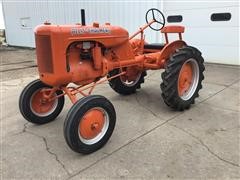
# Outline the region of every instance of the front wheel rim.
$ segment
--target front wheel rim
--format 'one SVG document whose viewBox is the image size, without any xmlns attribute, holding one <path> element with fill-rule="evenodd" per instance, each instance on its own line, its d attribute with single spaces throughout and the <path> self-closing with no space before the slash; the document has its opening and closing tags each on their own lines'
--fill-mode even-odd
<svg viewBox="0 0 240 180">
<path fill-rule="evenodd" d="M 179 73 L 178 82 L 178 93 L 180 98 L 186 101 L 187 100 L 189 100 L 194 94 L 197 88 L 199 80 L 199 67 L 197 62 L 195 59 L 191 58 L 192 59 L 189 59 L 183 64 Z"/>
<path fill-rule="evenodd" d="M 95 107 L 87 111 L 84 115 L 80 120 L 78 130 L 78 135 L 80 140 L 85 144 L 90 145 L 94 144 L 98 142 L 103 138 L 107 131 L 109 127 L 109 116 L 105 109 L 99 107 Z"/>
<path fill-rule="evenodd" d="M 34 114 L 40 117 L 45 117 L 52 114 L 56 109 L 58 104 L 58 99 L 56 98 L 55 100 L 49 101 L 44 97 L 44 92 L 41 91 L 46 88 L 42 88 L 33 93 L 30 99 L 30 108 L 33 114 Z M 54 96 L 58 95 L 55 92 Z"/>
</svg>

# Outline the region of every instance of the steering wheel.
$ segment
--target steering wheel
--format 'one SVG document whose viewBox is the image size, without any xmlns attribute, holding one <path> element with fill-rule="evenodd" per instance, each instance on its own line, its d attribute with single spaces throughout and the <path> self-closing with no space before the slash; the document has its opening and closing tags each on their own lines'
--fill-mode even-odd
<svg viewBox="0 0 240 180">
<path fill-rule="evenodd" d="M 151 22 L 148 20 L 148 17 L 149 13 L 152 13 L 152 17 L 154 17 L 150 20 L 152 21 L 153 19 L 156 23 L 161 25 L 160 28 L 155 28 L 151 26 L 153 25 L 149 25 L 149 26 L 152 30 L 159 31 L 165 26 L 165 18 L 162 12 L 159 10 L 155 8 L 153 8 L 149 9 L 146 13 L 146 17 L 145 15 L 146 21 L 147 23 Z M 158 18 L 161 20 L 157 20 L 155 16 L 155 15 L 159 15 L 156 17 L 160 17 L 162 18 Z"/>
</svg>

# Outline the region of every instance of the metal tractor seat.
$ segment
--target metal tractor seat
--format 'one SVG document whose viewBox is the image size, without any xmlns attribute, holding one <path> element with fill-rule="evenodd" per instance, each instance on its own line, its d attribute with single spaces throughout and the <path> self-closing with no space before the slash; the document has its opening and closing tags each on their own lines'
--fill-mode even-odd
<svg viewBox="0 0 240 180">
<path fill-rule="evenodd" d="M 146 44 L 144 45 L 144 49 L 158 50 L 163 49 L 165 45 L 166 44 L 160 43 L 152 43 L 150 44 Z"/>
</svg>

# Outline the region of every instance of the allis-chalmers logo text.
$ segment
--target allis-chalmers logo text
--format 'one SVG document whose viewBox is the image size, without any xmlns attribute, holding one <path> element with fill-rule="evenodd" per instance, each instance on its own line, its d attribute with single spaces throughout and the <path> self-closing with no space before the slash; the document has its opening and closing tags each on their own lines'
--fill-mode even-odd
<svg viewBox="0 0 240 180">
<path fill-rule="evenodd" d="M 72 28 L 71 30 L 71 34 L 73 35 L 88 34 L 101 34 L 101 33 L 105 34 L 109 34 L 111 32 L 110 29 L 106 28 Z"/>
</svg>

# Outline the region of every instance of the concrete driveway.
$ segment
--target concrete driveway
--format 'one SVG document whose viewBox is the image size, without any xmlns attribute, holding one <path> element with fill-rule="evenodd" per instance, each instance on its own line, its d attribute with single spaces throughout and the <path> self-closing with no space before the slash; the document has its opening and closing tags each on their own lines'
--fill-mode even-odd
<svg viewBox="0 0 240 180">
<path fill-rule="evenodd" d="M 51 123 L 39 126 L 29 123 L 20 115 L 18 107 L 18 98 L 23 87 L 38 76 L 30 73 L 27 78 L 11 79 L 1 81 L 1 160 L 1 179 L 101 179 L 124 178 L 129 179 L 142 178 L 147 179 L 151 178 L 158 179 L 175 178 L 179 179 L 212 178 L 222 179 L 235 178 L 240 178 L 239 146 L 240 130 L 239 118 L 240 110 L 240 71 L 239 67 L 216 65 L 206 65 L 205 78 L 200 96 L 190 110 L 179 112 L 173 111 L 165 105 L 161 97 L 161 91 L 159 85 L 161 80 L 159 71 L 150 71 L 140 91 L 133 95 L 127 96 L 121 96 L 117 94 L 106 84 L 100 85 L 94 94 L 100 94 L 105 96 L 114 104 L 117 114 L 117 123 L 113 134 L 108 143 L 101 150 L 89 155 L 83 155 L 72 152 L 65 142 L 63 135 L 63 124 L 67 113 L 71 106 L 70 100 L 66 101 L 65 108 L 57 119 Z"/>
</svg>

